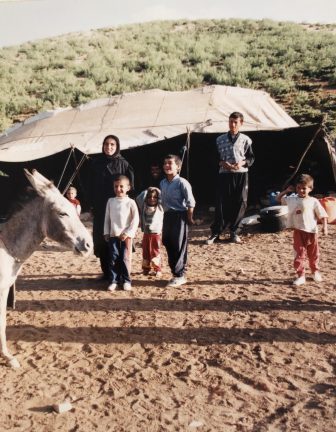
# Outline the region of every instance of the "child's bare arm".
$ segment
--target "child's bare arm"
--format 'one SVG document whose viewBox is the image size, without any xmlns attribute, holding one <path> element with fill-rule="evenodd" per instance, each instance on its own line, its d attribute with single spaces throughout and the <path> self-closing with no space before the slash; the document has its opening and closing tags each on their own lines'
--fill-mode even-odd
<svg viewBox="0 0 336 432">
<path fill-rule="evenodd" d="M 326 217 L 322 219 L 322 234 L 324 235 L 328 235 L 328 221 L 327 217 Z"/>
<path fill-rule="evenodd" d="M 280 204 L 281 204 L 281 199 L 282 201 L 283 196 L 290 192 L 293 192 L 294 190 L 293 186 L 289 185 L 286 189 L 279 193 L 276 197 L 276 201 Z"/>
<path fill-rule="evenodd" d="M 193 214 L 194 208 L 190 207 L 187 210 L 187 215 L 188 223 L 189 225 L 193 225 L 195 223 L 193 218 Z"/>
</svg>

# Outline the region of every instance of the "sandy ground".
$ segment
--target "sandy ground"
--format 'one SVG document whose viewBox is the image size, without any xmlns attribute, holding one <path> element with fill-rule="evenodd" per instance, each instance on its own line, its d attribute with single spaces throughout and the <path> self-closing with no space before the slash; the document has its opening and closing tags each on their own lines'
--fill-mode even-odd
<svg viewBox="0 0 336 432">
<path fill-rule="evenodd" d="M 203 245 L 208 231 L 208 221 L 191 229 L 188 284 L 178 289 L 165 289 L 169 273 L 166 265 L 162 281 L 141 275 L 139 237 L 134 258 L 134 292 L 105 292 L 106 284 L 98 281 L 99 267 L 95 257 L 82 259 L 48 241 L 26 262 L 17 283 L 17 309 L 8 313 L 8 333 L 9 346 L 23 366 L 18 370 L 9 369 L 0 359 L 1 392 L 0 399 L 0 431 L 9 431 L 220 431 L 336 431 L 336 321 L 335 317 L 336 245 L 336 226 L 331 227 L 329 237 L 321 238 L 323 283 L 317 284 L 310 279 L 304 287 L 293 288 L 291 233 L 287 231 L 276 234 L 248 233 L 240 245 L 230 244 L 224 240 L 211 246 Z M 66 400 L 71 400 L 74 409 L 61 415 L 53 411 L 52 405 Z"/>
</svg>

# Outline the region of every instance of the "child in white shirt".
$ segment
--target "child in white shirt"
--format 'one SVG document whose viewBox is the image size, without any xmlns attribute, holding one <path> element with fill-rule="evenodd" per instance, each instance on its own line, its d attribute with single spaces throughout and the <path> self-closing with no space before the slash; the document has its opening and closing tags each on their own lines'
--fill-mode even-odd
<svg viewBox="0 0 336 432">
<path fill-rule="evenodd" d="M 104 239 L 108 242 L 110 259 L 109 266 L 110 273 L 109 280 L 108 291 L 114 291 L 119 283 L 122 284 L 124 291 L 132 291 L 130 270 L 132 247 L 132 240 L 135 236 L 139 223 L 139 218 L 137 206 L 134 200 L 128 197 L 127 193 L 130 189 L 130 183 L 128 177 L 121 175 L 114 180 L 114 191 L 116 196 L 108 200 L 106 207 L 104 226 Z"/>
<path fill-rule="evenodd" d="M 297 277 L 292 284 L 299 286 L 306 282 L 305 273 L 305 259 L 307 254 L 309 265 L 313 275 L 314 282 L 322 282 L 322 277 L 319 268 L 319 252 L 317 222 L 322 219 L 322 233 L 327 235 L 328 231 L 327 226 L 327 213 L 317 199 L 309 196 L 309 193 L 313 190 L 314 180 L 310 175 L 302 174 L 296 179 L 295 190 L 298 196 L 291 196 L 285 197 L 286 193 L 294 191 L 291 185 L 277 196 L 277 200 L 283 205 L 288 205 L 287 227 L 293 229 L 293 245 L 295 254 L 294 261 L 294 267 L 297 273 Z"/>
</svg>

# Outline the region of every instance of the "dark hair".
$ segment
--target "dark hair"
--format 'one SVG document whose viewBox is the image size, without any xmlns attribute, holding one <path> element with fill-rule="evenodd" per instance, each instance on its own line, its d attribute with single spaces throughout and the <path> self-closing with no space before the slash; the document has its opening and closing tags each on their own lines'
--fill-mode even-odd
<svg viewBox="0 0 336 432">
<path fill-rule="evenodd" d="M 244 117 L 242 113 L 238 112 L 232 112 L 229 117 L 229 119 L 233 118 L 234 119 L 240 119 L 242 123 L 244 121 Z"/>
<path fill-rule="evenodd" d="M 116 143 L 116 149 L 115 154 L 119 154 L 120 152 L 120 141 L 118 137 L 114 135 L 107 135 L 104 139 L 102 145 L 102 152 L 104 152 L 104 150 L 103 148 L 105 143 L 107 139 L 113 139 Z"/>
<path fill-rule="evenodd" d="M 130 180 L 127 176 L 123 175 L 117 175 L 113 180 L 113 184 L 118 181 L 124 181 L 126 180 L 129 184 L 130 186 Z"/>
<path fill-rule="evenodd" d="M 295 185 L 301 184 L 310 185 L 312 188 L 314 185 L 314 181 L 313 177 L 308 174 L 301 174 L 297 176 L 295 180 Z"/>
<path fill-rule="evenodd" d="M 173 159 L 178 167 L 179 171 L 181 170 L 182 165 L 182 161 L 180 157 L 174 154 L 169 154 L 164 157 L 164 162 L 167 159 Z"/>
</svg>

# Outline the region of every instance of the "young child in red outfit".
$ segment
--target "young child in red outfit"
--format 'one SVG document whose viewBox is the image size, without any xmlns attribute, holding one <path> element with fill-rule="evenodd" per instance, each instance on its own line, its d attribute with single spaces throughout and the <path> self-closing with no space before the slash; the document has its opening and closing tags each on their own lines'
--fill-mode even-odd
<svg viewBox="0 0 336 432">
<path fill-rule="evenodd" d="M 81 212 L 81 208 L 80 201 L 76 198 L 77 196 L 77 190 L 74 186 L 70 186 L 66 192 L 65 197 L 75 206 L 78 216 L 80 216 Z"/>
<path fill-rule="evenodd" d="M 314 180 L 310 175 L 302 174 L 297 179 L 295 185 L 295 190 L 298 196 L 292 196 L 284 197 L 289 192 L 293 192 L 293 188 L 291 185 L 277 196 L 278 202 L 288 206 L 288 211 L 287 228 L 293 228 L 293 244 L 295 256 L 294 259 L 294 268 L 298 277 L 294 280 L 293 284 L 297 286 L 303 285 L 306 281 L 305 272 L 305 261 L 307 255 L 311 271 L 315 282 L 322 282 L 322 277 L 319 268 L 319 251 L 317 223 L 320 219 L 322 222 L 322 233 L 328 235 L 327 220 L 327 213 L 317 199 L 308 195 L 313 190 Z"/>
<path fill-rule="evenodd" d="M 163 218 L 164 212 L 160 200 L 161 193 L 159 189 L 155 187 L 149 187 L 145 192 L 139 195 L 137 201 L 140 211 L 140 218 L 141 228 L 143 232 L 142 248 L 143 258 L 142 264 L 143 274 L 148 275 L 152 269 L 157 277 L 162 276 L 161 269 L 161 241 Z"/>
</svg>

